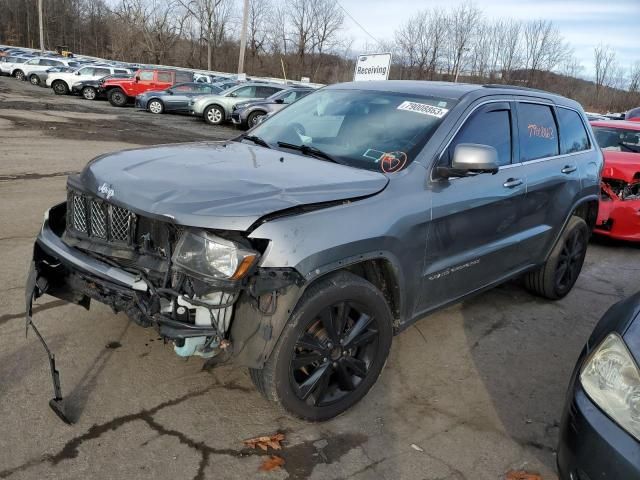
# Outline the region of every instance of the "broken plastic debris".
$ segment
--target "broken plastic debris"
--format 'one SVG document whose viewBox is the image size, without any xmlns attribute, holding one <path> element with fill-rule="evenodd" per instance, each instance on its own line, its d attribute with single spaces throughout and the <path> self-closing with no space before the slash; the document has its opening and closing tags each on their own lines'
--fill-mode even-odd
<svg viewBox="0 0 640 480">
<path fill-rule="evenodd" d="M 542 477 L 536 473 L 532 473 L 520 470 L 521 471 L 512 471 L 507 472 L 505 476 L 505 480 L 542 480 Z"/>
<path fill-rule="evenodd" d="M 415 450 L 420 452 L 424 452 L 424 449 L 423 449 L 417 445 L 415 444 L 411 444 L 411 447 Z"/>
<path fill-rule="evenodd" d="M 282 446 L 281 446 L 280 442 L 284 441 L 285 437 L 284 433 L 277 433 L 271 436 L 265 436 L 257 437 L 245 440 L 243 442 L 247 447 L 254 448 L 259 448 L 265 451 L 269 448 L 276 450 L 281 450 Z"/>
<path fill-rule="evenodd" d="M 284 458 L 277 456 L 273 455 L 264 460 L 259 469 L 262 471 L 270 471 L 279 468 L 285 464 Z"/>
</svg>

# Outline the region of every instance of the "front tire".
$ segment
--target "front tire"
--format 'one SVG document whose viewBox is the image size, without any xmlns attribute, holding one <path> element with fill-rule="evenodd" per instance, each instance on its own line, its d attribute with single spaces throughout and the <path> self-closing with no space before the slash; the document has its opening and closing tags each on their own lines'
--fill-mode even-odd
<svg viewBox="0 0 640 480">
<path fill-rule="evenodd" d="M 546 262 L 541 268 L 525 275 L 524 284 L 526 288 L 537 295 L 553 300 L 562 298 L 568 294 L 576 282 L 585 259 L 589 235 L 589 229 L 583 218 L 572 216 Z"/>
<path fill-rule="evenodd" d="M 324 421 L 343 413 L 363 398 L 376 381 L 387 359 L 393 335 L 391 312 L 383 294 L 369 282 L 349 272 L 339 272 L 319 281 L 305 292 L 286 325 L 271 355 L 262 369 L 250 369 L 250 375 L 258 390 L 270 400 L 279 402 L 286 411 L 300 418 L 311 421 Z"/>
<path fill-rule="evenodd" d="M 64 81 L 58 80 L 59 81 L 54 81 L 52 85 L 52 88 L 55 94 L 60 95 L 65 95 L 69 93 L 69 91 L 68 87 Z"/>
<path fill-rule="evenodd" d="M 111 105 L 118 107 L 125 107 L 128 99 L 126 94 L 119 88 L 115 88 L 110 90 L 108 94 L 108 100 Z"/>
<path fill-rule="evenodd" d="M 205 122 L 212 125 L 219 125 L 223 123 L 225 119 L 225 112 L 220 106 L 216 105 L 211 105 L 204 110 L 203 115 Z"/>
<path fill-rule="evenodd" d="M 87 86 L 82 89 L 81 93 L 83 98 L 87 100 L 95 100 L 97 93 L 96 89 L 93 87 Z"/>
<path fill-rule="evenodd" d="M 266 112 L 258 111 L 254 111 L 248 116 L 247 120 L 247 124 L 248 128 L 251 128 L 257 125 L 262 117 L 264 117 L 265 113 Z"/>
<path fill-rule="evenodd" d="M 41 82 L 39 76 L 32 74 L 29 78 L 30 83 L 35 86 L 39 86 Z"/>
<path fill-rule="evenodd" d="M 164 111 L 164 107 L 163 103 L 159 100 L 155 99 L 152 99 L 148 104 L 147 108 L 149 112 L 150 112 L 154 114 L 162 114 Z"/>
<path fill-rule="evenodd" d="M 13 75 L 15 78 L 21 81 L 22 81 L 25 79 L 25 75 L 23 71 L 19 70 L 16 70 Z"/>
</svg>

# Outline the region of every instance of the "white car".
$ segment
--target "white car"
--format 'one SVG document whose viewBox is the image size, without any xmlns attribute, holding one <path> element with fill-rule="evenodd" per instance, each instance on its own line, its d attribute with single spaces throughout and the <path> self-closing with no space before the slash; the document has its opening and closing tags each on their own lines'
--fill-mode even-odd
<svg viewBox="0 0 640 480">
<path fill-rule="evenodd" d="M 119 74 L 124 74 L 131 73 L 127 68 L 119 68 L 108 65 L 86 65 L 72 72 L 61 72 L 51 73 L 46 80 L 46 85 L 51 87 L 56 94 L 61 95 L 70 93 L 73 85 L 83 81 L 98 80 L 108 75 Z"/>
<path fill-rule="evenodd" d="M 45 71 L 51 67 L 56 66 L 77 67 L 81 66 L 75 60 L 61 57 L 36 57 L 14 68 L 11 75 L 20 80 L 27 80 L 33 73 Z"/>
<path fill-rule="evenodd" d="M 34 57 L 9 56 L 0 58 L 0 74 L 12 75 L 15 68 L 19 65 L 24 63 L 33 58 Z"/>
</svg>

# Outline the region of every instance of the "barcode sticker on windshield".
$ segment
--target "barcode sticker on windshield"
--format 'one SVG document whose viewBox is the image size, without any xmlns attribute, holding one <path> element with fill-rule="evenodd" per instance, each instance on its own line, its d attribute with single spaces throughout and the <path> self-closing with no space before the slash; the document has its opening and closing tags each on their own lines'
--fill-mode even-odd
<svg viewBox="0 0 640 480">
<path fill-rule="evenodd" d="M 441 118 L 448 113 L 449 110 L 444 108 L 434 106 L 427 104 L 419 103 L 408 101 L 403 101 L 396 109 L 401 110 L 410 111 L 439 118 Z"/>
</svg>

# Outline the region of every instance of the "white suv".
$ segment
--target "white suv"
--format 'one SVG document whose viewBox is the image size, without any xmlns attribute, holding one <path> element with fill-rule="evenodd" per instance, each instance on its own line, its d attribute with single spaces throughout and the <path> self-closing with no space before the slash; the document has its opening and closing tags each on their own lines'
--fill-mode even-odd
<svg viewBox="0 0 640 480">
<path fill-rule="evenodd" d="M 2 57 L 0 60 L 0 74 L 13 75 L 13 72 L 16 67 L 24 63 L 33 58 L 33 57 L 10 56 L 6 57 Z"/>
<path fill-rule="evenodd" d="M 71 59 L 59 57 L 36 57 L 22 64 L 15 67 L 10 74 L 20 80 L 27 80 L 32 74 L 45 71 L 51 67 L 57 66 L 74 67 L 79 67 L 79 64 L 75 61 Z"/>
<path fill-rule="evenodd" d="M 46 80 L 46 85 L 51 87 L 56 94 L 61 95 L 70 93 L 72 86 L 76 83 L 89 80 L 97 80 L 108 75 L 117 74 L 123 74 L 130 73 L 128 69 L 115 67 L 108 65 L 88 65 L 71 72 L 58 72 L 50 74 Z"/>
</svg>

